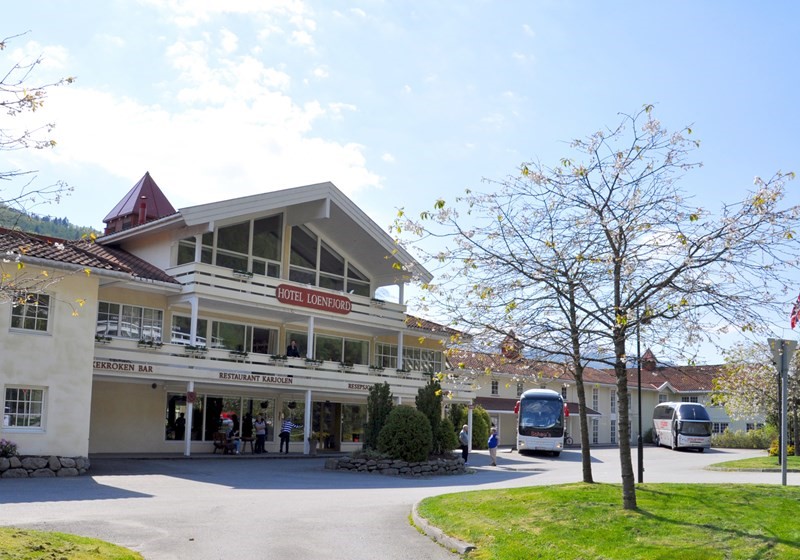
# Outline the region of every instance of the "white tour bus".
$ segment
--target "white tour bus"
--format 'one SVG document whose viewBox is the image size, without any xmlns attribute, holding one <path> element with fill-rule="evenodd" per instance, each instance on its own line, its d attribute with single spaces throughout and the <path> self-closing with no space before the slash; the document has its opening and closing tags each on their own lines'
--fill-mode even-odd
<svg viewBox="0 0 800 560">
<path fill-rule="evenodd" d="M 531 389 L 524 392 L 520 397 L 516 409 L 518 415 L 517 438 L 517 448 L 521 454 L 531 451 L 550 451 L 555 457 L 559 456 L 564 447 L 565 417 L 565 406 L 561 394 L 551 390 L 543 389 Z"/>
<path fill-rule="evenodd" d="M 706 408 L 701 403 L 673 402 L 667 402 L 656 405 L 653 414 L 654 433 L 653 438 L 656 445 L 666 445 L 673 449 L 684 448 L 696 448 L 701 452 L 706 448 L 711 448 L 712 423 Z"/>
</svg>

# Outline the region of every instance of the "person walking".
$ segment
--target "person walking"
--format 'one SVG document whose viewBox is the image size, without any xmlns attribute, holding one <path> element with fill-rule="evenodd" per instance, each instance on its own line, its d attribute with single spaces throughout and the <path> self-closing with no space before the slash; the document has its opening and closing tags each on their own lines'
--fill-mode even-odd
<svg viewBox="0 0 800 560">
<path fill-rule="evenodd" d="M 491 466 L 496 466 L 496 461 L 498 442 L 497 431 L 497 427 L 492 427 L 490 433 L 488 441 L 488 445 L 489 453 L 491 460 Z"/>
<path fill-rule="evenodd" d="M 283 452 L 285 444 L 285 453 L 288 454 L 289 450 L 289 442 L 291 434 L 291 430 L 294 428 L 298 428 L 303 427 L 294 423 L 291 417 L 285 417 L 282 423 L 281 430 L 279 436 L 280 440 L 280 444 L 279 453 Z"/>
<path fill-rule="evenodd" d="M 252 423 L 255 430 L 256 441 L 254 453 L 259 454 L 266 453 L 265 447 L 265 443 L 267 424 L 262 415 L 258 415 L 256 420 Z"/>
<path fill-rule="evenodd" d="M 470 437 L 469 432 L 468 425 L 464 424 L 458 436 L 460 444 L 462 454 L 462 458 L 466 466 L 468 459 Z"/>
</svg>

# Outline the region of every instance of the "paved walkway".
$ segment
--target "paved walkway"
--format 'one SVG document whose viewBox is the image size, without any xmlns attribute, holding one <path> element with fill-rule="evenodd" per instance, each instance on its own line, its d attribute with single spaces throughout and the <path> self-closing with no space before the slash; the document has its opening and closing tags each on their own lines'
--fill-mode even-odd
<svg viewBox="0 0 800 560">
<path fill-rule="evenodd" d="M 253 457 L 193 456 L 191 460 L 164 457 L 141 460 L 94 456 L 91 475 L 69 479 L 0 479 L 0 525 L 46 530 L 55 530 L 101 538 L 140 551 L 147 560 L 268 558 L 272 560 L 363 559 L 404 560 L 408 559 L 451 560 L 459 557 L 424 536 L 408 523 L 413 504 L 427 496 L 471 490 L 581 481 L 580 451 L 566 450 L 559 459 L 543 456 L 524 457 L 501 449 L 497 467 L 490 467 L 486 452 L 473 452 L 470 457 L 471 475 L 414 479 L 325 471 L 324 459 L 265 455 Z M 742 482 L 780 484 L 780 473 L 732 473 L 703 470 L 706 464 L 760 454 L 755 451 L 676 452 L 648 447 L 645 451 L 645 482 Z M 595 481 L 619 482 L 618 449 L 595 449 L 592 454 Z M 800 474 L 789 473 L 789 484 L 800 485 Z"/>
</svg>

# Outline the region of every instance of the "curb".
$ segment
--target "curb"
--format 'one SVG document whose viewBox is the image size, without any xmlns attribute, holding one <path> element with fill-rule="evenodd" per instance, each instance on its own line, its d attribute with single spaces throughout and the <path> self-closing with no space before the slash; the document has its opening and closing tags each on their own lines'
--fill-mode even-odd
<svg viewBox="0 0 800 560">
<path fill-rule="evenodd" d="M 434 541 L 451 550 L 453 550 L 462 555 L 467 553 L 476 549 L 474 545 L 450 536 L 446 534 L 440 529 L 432 525 L 424 518 L 420 516 L 417 509 L 418 502 L 413 505 L 411 514 L 414 525 L 426 535 Z"/>
</svg>

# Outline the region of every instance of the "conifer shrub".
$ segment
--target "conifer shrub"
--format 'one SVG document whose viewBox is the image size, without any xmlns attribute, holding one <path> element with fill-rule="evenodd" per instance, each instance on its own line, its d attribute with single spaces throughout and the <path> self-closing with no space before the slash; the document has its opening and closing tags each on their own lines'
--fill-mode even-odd
<svg viewBox="0 0 800 560">
<path fill-rule="evenodd" d="M 439 424 L 437 433 L 435 437 L 442 452 L 444 455 L 459 447 L 458 437 L 454 426 L 449 418 L 443 418 Z"/>
<path fill-rule="evenodd" d="M 426 461 L 432 445 L 433 436 L 430 423 L 425 415 L 412 407 L 400 405 L 394 408 L 390 413 L 378 437 L 378 450 L 394 459 L 399 459 L 411 462 Z"/>
</svg>

